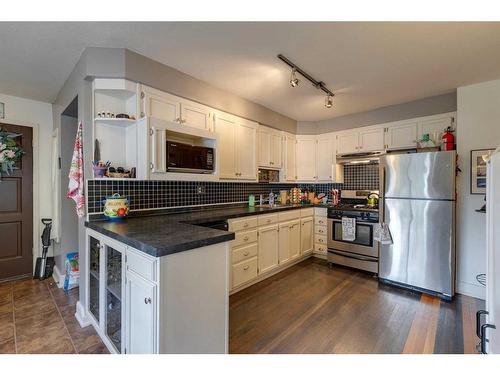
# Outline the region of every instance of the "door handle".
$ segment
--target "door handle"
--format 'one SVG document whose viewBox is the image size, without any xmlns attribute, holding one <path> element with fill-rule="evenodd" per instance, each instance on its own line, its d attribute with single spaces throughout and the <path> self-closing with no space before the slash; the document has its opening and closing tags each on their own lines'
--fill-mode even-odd
<svg viewBox="0 0 500 375">
<path fill-rule="evenodd" d="M 480 346 L 481 354 L 487 354 L 486 349 L 486 340 L 487 342 L 486 335 L 486 329 L 490 328 L 495 329 L 496 329 L 496 326 L 492 324 L 483 324 L 481 327 L 481 341 Z"/>
<path fill-rule="evenodd" d="M 481 339 L 481 316 L 484 315 L 488 315 L 489 313 L 488 311 L 484 310 L 480 310 L 476 312 L 476 333 L 477 337 Z"/>
</svg>

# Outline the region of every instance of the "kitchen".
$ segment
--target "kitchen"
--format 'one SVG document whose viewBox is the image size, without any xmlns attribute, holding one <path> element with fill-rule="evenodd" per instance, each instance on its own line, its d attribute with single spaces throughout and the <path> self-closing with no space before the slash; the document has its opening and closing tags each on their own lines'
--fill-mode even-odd
<svg viewBox="0 0 500 375">
<path fill-rule="evenodd" d="M 486 227 L 493 224 L 480 209 L 486 197 L 472 190 L 483 189 L 483 172 L 497 143 L 495 98 L 500 92 L 495 75 L 453 86 L 451 90 L 412 98 L 399 94 L 379 105 L 337 116 L 330 112 L 345 103 L 344 93 L 295 53 L 289 54 L 273 45 L 265 61 L 281 73 L 275 85 L 289 97 L 315 97 L 309 120 L 296 121 L 294 109 L 278 111 L 239 96 L 151 54 L 127 47 L 86 47 L 50 105 L 53 118 L 49 139 L 56 137 L 71 104 L 76 108 L 75 123 L 82 124 L 74 142 L 82 145 L 74 180 L 77 211 L 81 214 L 72 230 L 59 234 L 75 239 L 79 260 L 79 286 L 65 294 L 62 290 L 67 270 L 59 258 L 46 281 L 30 280 L 32 287 L 46 282 L 51 296 L 72 297 L 72 304 L 61 317 L 78 321 L 73 329 L 91 329 L 102 352 L 127 354 L 354 353 L 476 353 L 496 351 L 493 300 L 480 276 L 491 277 L 486 271 Z M 54 239 L 48 257 L 63 258 L 70 252 Z M 197 25 L 208 32 L 230 31 L 236 25 Z M 474 248 L 468 241 L 484 232 L 484 241 Z M 16 281 L 6 286 L 15 303 Z M 485 126 L 473 135 L 478 117 Z M 188 33 L 186 25 L 165 25 Z M 491 36 L 490 26 L 474 30 Z M 58 229 L 57 218 L 47 213 L 53 220 L 53 231 Z M 366 25 L 352 24 L 353 30 L 363 30 Z M 52 173 L 66 174 L 55 166 Z M 37 349 L 50 352 L 48 344 Z M 128 26 L 116 25 L 122 32 Z"/>
</svg>

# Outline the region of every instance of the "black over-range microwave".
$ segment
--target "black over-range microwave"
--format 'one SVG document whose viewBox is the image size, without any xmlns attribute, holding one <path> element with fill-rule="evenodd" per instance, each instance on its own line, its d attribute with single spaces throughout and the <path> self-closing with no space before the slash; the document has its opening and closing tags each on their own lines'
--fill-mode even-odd
<svg viewBox="0 0 500 375">
<path fill-rule="evenodd" d="M 214 149 L 207 147 L 197 146 L 171 141 L 167 141 L 167 158 L 166 163 L 167 167 L 167 171 L 175 172 L 194 173 L 214 173 Z"/>
</svg>

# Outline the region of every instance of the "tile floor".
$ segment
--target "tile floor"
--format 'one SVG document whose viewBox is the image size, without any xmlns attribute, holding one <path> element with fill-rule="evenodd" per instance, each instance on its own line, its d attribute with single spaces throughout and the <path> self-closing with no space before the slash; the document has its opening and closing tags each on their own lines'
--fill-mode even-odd
<svg viewBox="0 0 500 375">
<path fill-rule="evenodd" d="M 74 315 L 76 303 L 78 299 L 78 288 L 66 292 L 58 287 L 51 278 L 43 281 L 28 279 L 4 283 L 0 283 L 0 354 L 29 353 L 61 354 L 66 353 L 84 353 L 90 354 L 109 353 L 92 326 L 81 328 Z"/>
</svg>

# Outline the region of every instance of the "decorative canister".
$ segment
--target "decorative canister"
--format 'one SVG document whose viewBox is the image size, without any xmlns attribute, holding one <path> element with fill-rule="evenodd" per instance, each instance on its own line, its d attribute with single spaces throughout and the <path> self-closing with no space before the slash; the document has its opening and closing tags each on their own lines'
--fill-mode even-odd
<svg viewBox="0 0 500 375">
<path fill-rule="evenodd" d="M 103 202 L 104 206 L 104 215 L 106 219 L 111 220 L 121 220 L 127 217 L 129 210 L 129 203 L 127 198 L 123 196 L 120 196 L 117 192 L 111 196 L 106 198 Z"/>
</svg>

